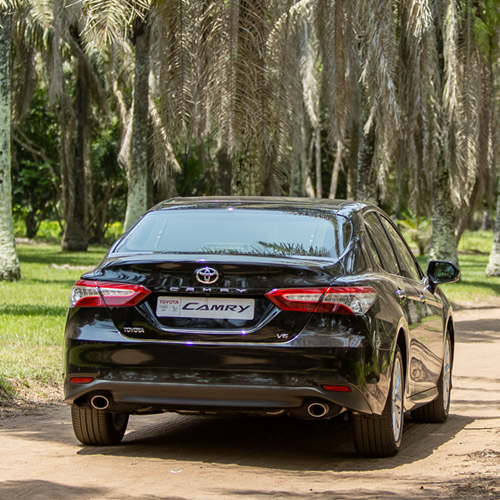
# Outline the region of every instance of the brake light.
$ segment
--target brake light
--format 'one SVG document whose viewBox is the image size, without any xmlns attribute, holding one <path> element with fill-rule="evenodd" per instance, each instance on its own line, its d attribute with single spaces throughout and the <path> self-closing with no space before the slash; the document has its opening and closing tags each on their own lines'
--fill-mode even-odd
<svg viewBox="0 0 500 500">
<path fill-rule="evenodd" d="M 319 289 L 319 288 L 309 289 L 275 289 L 269 292 L 265 296 L 281 310 L 308 312 L 314 312 L 321 298 L 328 288 Z"/>
<path fill-rule="evenodd" d="M 103 307 L 107 306 L 111 307 L 134 306 L 151 293 L 148 289 L 140 285 L 108 283 L 103 283 L 92 280 L 80 280 L 75 283 L 71 293 L 70 307 Z"/>
<path fill-rule="evenodd" d="M 275 289 L 265 295 L 272 302 L 281 310 L 307 312 L 361 315 L 365 314 L 377 298 L 377 293 L 372 287 L 330 287 L 326 288 L 290 289 Z"/>
</svg>

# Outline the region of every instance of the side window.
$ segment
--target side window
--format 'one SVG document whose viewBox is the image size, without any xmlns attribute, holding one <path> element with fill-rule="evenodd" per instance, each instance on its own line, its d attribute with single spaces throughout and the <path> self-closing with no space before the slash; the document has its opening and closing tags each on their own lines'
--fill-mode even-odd
<svg viewBox="0 0 500 500">
<path fill-rule="evenodd" d="M 383 217 L 381 217 L 384 226 L 389 236 L 392 241 L 401 267 L 403 272 L 402 274 L 406 277 L 418 281 L 422 278 L 421 277 L 414 259 L 408 248 L 402 238 L 392 225 Z"/>
<path fill-rule="evenodd" d="M 367 249 L 379 267 L 383 268 L 382 262 L 378 253 L 375 247 L 372 237 L 368 231 L 367 229 L 367 234 L 366 238 L 367 244 Z"/>
<path fill-rule="evenodd" d="M 369 239 L 370 237 L 379 256 L 381 261 L 381 265 L 384 270 L 391 274 L 398 274 L 399 270 L 396 258 L 386 234 L 375 212 L 371 212 L 367 214 L 364 217 Z"/>
</svg>

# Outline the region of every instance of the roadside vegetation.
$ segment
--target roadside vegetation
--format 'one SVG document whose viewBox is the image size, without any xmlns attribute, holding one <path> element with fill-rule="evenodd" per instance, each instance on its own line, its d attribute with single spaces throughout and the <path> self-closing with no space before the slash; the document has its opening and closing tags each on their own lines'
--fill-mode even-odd
<svg viewBox="0 0 500 500">
<path fill-rule="evenodd" d="M 38 396 L 44 396 L 40 387 L 57 385 L 61 380 L 62 347 L 64 327 L 70 291 L 74 283 L 84 271 L 95 266 L 106 252 L 106 247 L 95 246 L 83 253 L 62 253 L 59 245 L 51 244 L 19 244 L 18 251 L 23 275 L 23 279 L 17 282 L 0 282 L 0 371 L 1 377 L 0 384 L 4 389 L 4 395 L 15 392 L 39 392 Z"/>
<path fill-rule="evenodd" d="M 62 349 L 64 328 L 71 287 L 82 273 L 96 265 L 108 249 L 103 246 L 90 246 L 87 252 L 77 253 L 64 253 L 57 243 L 21 244 L 18 248 L 23 279 L 17 282 L 0 282 L 0 401 L 21 393 L 38 399 L 48 398 L 47 390 L 51 388 L 57 391 L 61 381 Z M 456 307 L 473 307 L 500 304 L 500 283 L 498 278 L 485 276 L 492 239 L 492 231 L 477 231 L 464 233 L 459 246 L 459 256 L 462 273 L 462 282 L 442 287 Z M 425 271 L 427 255 L 417 257 Z"/>
</svg>

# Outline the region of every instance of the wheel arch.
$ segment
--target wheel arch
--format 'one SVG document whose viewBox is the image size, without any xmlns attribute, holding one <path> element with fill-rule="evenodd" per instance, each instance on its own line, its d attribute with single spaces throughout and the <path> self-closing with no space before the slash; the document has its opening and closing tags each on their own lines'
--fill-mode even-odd
<svg viewBox="0 0 500 500">
<path fill-rule="evenodd" d="M 409 338 L 409 329 L 406 321 L 402 318 L 400 321 L 396 330 L 397 334 L 395 335 L 394 342 L 392 350 L 394 355 L 397 345 L 400 348 L 403 360 L 404 373 L 405 381 L 405 385 L 407 385 L 408 377 L 408 369 L 410 356 L 409 355 L 409 349 L 410 345 Z"/>
<path fill-rule="evenodd" d="M 403 361 L 403 369 L 405 380 L 405 384 L 407 380 L 408 358 L 408 349 L 407 334 L 404 329 L 400 329 L 398 333 L 396 341 L 395 346 L 399 346 L 402 355 Z"/>
<path fill-rule="evenodd" d="M 444 344 L 446 338 L 446 334 L 449 333 L 450 334 L 451 342 L 451 348 L 452 352 L 451 363 L 453 367 L 453 365 L 455 354 L 455 328 L 453 318 L 450 310 L 448 317 L 446 327 L 443 333 L 443 342 Z"/>
</svg>

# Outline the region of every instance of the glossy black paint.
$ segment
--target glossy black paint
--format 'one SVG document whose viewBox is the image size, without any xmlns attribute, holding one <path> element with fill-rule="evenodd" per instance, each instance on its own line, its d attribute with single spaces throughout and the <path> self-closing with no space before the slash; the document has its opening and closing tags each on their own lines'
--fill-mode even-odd
<svg viewBox="0 0 500 500">
<path fill-rule="evenodd" d="M 96 281 L 141 284 L 153 292 L 135 308 L 73 308 L 69 310 L 65 336 L 64 363 L 65 399 L 68 404 L 87 405 L 90 396 L 105 392 L 113 402 L 110 410 L 144 413 L 166 410 L 197 410 L 286 411 L 301 417 L 299 409 L 312 401 L 325 401 L 353 411 L 369 414 L 381 414 L 388 394 L 393 353 L 397 343 L 402 350 L 406 376 L 405 410 L 409 410 L 432 400 L 438 395 L 436 387 L 443 363 L 443 348 L 446 329 L 453 333 L 450 304 L 438 286 L 428 287 L 428 278 L 419 270 L 419 280 L 385 272 L 373 258 L 363 220 L 364 213 L 375 212 L 382 218 L 384 213 L 370 204 L 338 201 L 273 198 L 176 199 L 160 204 L 155 210 L 195 206 L 209 208 L 230 206 L 287 210 L 289 206 L 306 211 L 310 208 L 339 214 L 352 220 L 353 238 L 339 261 L 323 258 L 283 258 L 242 255 L 174 255 L 170 254 L 116 255 L 117 242 L 94 272 L 82 276 Z M 279 311 L 263 294 L 275 288 L 324 287 L 329 286 L 371 286 L 378 292 L 378 298 L 364 316 Z M 158 296 L 224 296 L 254 298 L 256 302 L 256 318 L 250 322 L 155 317 L 155 304 Z M 215 286 L 204 287 L 193 281 L 194 271 L 202 265 L 212 266 L 222 274 L 222 280 Z M 90 384 L 70 384 L 70 379 L 76 376 L 92 376 L 96 379 Z M 322 385 L 345 385 L 352 392 L 327 392 Z M 129 334 L 131 328 L 143 329 Z"/>
</svg>

